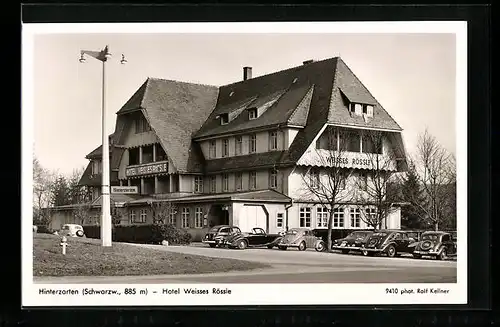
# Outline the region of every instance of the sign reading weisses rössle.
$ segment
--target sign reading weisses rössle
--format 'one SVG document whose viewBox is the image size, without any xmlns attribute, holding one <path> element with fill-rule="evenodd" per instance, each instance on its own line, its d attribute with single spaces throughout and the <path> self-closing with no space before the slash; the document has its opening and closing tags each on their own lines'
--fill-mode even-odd
<svg viewBox="0 0 500 327">
<path fill-rule="evenodd" d="M 168 162 L 160 162 L 162 163 L 157 163 L 142 165 L 141 166 L 129 167 L 126 170 L 126 177 L 135 176 L 145 175 L 149 174 L 166 173 L 168 172 Z"/>
</svg>

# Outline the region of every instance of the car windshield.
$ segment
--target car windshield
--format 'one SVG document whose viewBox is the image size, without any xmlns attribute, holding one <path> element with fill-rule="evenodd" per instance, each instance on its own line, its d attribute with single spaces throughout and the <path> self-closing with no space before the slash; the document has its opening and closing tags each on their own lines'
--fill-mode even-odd
<svg viewBox="0 0 500 327">
<path fill-rule="evenodd" d="M 208 232 L 214 233 L 218 231 L 221 227 L 214 227 Z"/>
<path fill-rule="evenodd" d="M 69 226 L 68 225 L 64 225 L 63 227 L 62 225 L 62 230 L 69 230 Z"/>
<path fill-rule="evenodd" d="M 422 240 L 428 240 L 437 241 L 439 239 L 439 235 L 435 234 L 427 234 L 422 236 Z"/>
<path fill-rule="evenodd" d="M 387 236 L 387 233 L 383 232 L 376 232 L 378 233 L 374 233 L 373 236 L 378 237 L 383 237 Z"/>
<path fill-rule="evenodd" d="M 288 235 L 295 235 L 299 232 L 296 230 L 290 230 L 285 233 Z"/>
</svg>

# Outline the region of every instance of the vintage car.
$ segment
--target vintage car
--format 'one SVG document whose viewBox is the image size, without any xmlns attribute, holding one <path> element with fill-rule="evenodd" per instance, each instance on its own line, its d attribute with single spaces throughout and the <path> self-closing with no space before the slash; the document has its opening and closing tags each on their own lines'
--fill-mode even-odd
<svg viewBox="0 0 500 327">
<path fill-rule="evenodd" d="M 236 226 L 224 225 L 218 225 L 211 228 L 206 235 L 202 238 L 202 243 L 207 244 L 213 248 L 218 246 L 222 246 L 225 238 L 234 234 L 240 234 L 241 230 Z"/>
<path fill-rule="evenodd" d="M 362 244 L 361 251 L 364 256 L 371 256 L 375 254 L 380 254 L 384 253 L 389 257 L 394 257 L 401 253 L 412 253 L 414 248 L 409 245 L 414 243 L 412 238 L 411 240 L 406 231 L 394 230 L 378 230 L 373 233 L 365 244 Z"/>
<path fill-rule="evenodd" d="M 245 249 L 248 247 L 262 247 L 266 246 L 267 248 L 271 249 L 278 244 L 283 237 L 284 233 L 272 234 L 267 234 L 265 230 L 261 228 L 257 227 L 252 229 L 249 233 L 244 232 L 238 234 L 234 234 L 226 238 L 223 243 L 226 246 L 230 248 Z"/>
<path fill-rule="evenodd" d="M 441 260 L 445 260 L 448 256 L 452 256 L 456 255 L 457 249 L 456 244 L 453 239 L 453 235 L 447 232 L 437 231 L 429 231 L 423 233 L 419 241 L 410 245 L 414 248 L 413 253 L 414 258 L 420 258 L 423 256 L 430 256 L 437 259 Z"/>
<path fill-rule="evenodd" d="M 372 234 L 374 233 L 373 230 L 367 230 L 363 231 L 355 231 L 351 233 L 345 238 L 335 240 L 332 245 L 332 249 L 339 250 L 345 254 L 349 253 L 351 251 L 361 251 L 363 245 L 366 245 L 366 243 Z"/>
<path fill-rule="evenodd" d="M 77 224 L 64 224 L 61 228 L 61 229 L 58 233 L 58 235 L 62 236 L 75 237 L 85 237 L 85 235 L 84 230 L 82 226 Z"/>
<path fill-rule="evenodd" d="M 319 237 L 315 236 L 313 231 L 308 228 L 293 228 L 288 230 L 278 244 L 278 248 L 281 250 L 285 250 L 290 247 L 298 248 L 299 251 L 304 251 L 308 248 L 314 248 L 316 251 L 321 252 L 325 250 L 326 246 L 323 240 Z"/>
</svg>

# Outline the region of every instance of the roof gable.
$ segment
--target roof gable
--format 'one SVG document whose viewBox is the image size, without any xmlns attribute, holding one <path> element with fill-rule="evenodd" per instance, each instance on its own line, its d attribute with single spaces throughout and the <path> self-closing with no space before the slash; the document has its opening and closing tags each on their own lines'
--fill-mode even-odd
<svg viewBox="0 0 500 327">
<path fill-rule="evenodd" d="M 203 157 L 199 148 L 193 144 L 191 139 L 194 132 L 201 126 L 213 109 L 217 98 L 218 88 L 212 86 L 149 78 L 146 85 L 141 102 L 142 111 L 152 129 L 158 137 L 169 158 L 176 169 L 181 172 L 196 170 L 201 172 L 201 161 Z"/>
</svg>

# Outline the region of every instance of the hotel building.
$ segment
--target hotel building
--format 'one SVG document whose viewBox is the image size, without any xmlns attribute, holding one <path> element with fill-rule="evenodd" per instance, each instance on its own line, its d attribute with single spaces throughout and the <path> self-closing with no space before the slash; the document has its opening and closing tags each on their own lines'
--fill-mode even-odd
<svg viewBox="0 0 500 327">
<path fill-rule="evenodd" d="M 294 227 L 327 228 L 326 213 L 322 207 L 304 195 L 304 176 L 314 165 L 316 174 L 323 175 L 322 166 L 314 157 L 323 146 L 329 129 L 348 131 L 351 138 L 348 143 L 346 169 L 349 173 L 343 192 L 352 192 L 357 185 L 352 181 L 361 175 L 373 173 L 373 167 L 363 158 L 371 151 L 363 137 L 370 129 L 384 134 L 380 154 L 389 156 L 393 162 L 387 169 L 393 171 L 405 171 L 406 163 L 401 128 L 339 57 L 319 61 L 307 61 L 296 67 L 262 76 L 252 77 L 252 67 L 243 67 L 243 80 L 219 87 L 152 78 L 147 79 L 117 113 L 115 131 L 110 137 L 110 166 L 111 186 L 137 186 L 138 194 L 111 194 L 113 210 L 119 210 L 122 224 L 147 224 L 153 221 L 152 204 L 160 202 L 172 203 L 169 222 L 186 229 L 198 240 L 210 226 L 221 224 L 233 224 L 245 231 L 259 226 L 270 232 L 276 232 Z M 53 214 L 52 227 L 57 228 L 64 223 L 97 224 L 100 218 L 101 166 L 102 153 L 100 146 L 86 156 L 90 162 L 79 183 L 92 189 L 92 208 L 88 221 L 76 223 L 72 214 L 75 206 L 57 207 Z M 346 203 L 336 209 L 333 229 L 361 229 L 369 227 L 360 219 L 359 205 Z M 400 212 L 396 207 L 386 219 L 383 227 L 398 229 L 400 225 Z"/>
</svg>

